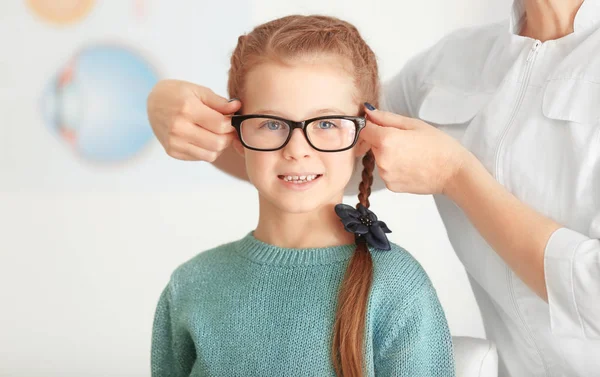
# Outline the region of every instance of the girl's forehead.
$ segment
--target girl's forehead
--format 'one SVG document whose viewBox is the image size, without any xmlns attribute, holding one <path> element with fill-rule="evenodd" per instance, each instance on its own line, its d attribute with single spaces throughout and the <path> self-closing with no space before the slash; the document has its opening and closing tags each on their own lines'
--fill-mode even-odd
<svg viewBox="0 0 600 377">
<path fill-rule="evenodd" d="M 256 67 L 248 73 L 246 80 L 246 89 L 242 100 L 245 112 L 253 112 L 264 107 L 293 113 L 315 111 L 327 108 L 334 108 L 342 110 L 346 113 L 356 111 L 357 103 L 354 78 L 346 71 L 333 64 L 325 62 L 302 62 L 292 65 L 287 65 L 272 63 L 264 63 Z"/>
</svg>

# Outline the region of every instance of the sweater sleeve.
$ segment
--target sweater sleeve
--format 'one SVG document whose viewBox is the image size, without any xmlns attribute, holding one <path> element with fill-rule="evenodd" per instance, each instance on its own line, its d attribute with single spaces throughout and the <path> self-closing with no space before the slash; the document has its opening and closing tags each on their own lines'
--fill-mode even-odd
<svg viewBox="0 0 600 377">
<path fill-rule="evenodd" d="M 403 377 L 407 376 L 416 377 L 426 376 L 431 377 L 455 377 L 455 369 L 452 339 L 444 313 L 433 286 L 427 284 L 414 298 L 411 303 L 395 315 L 391 316 L 382 339 L 381 346 L 375 356 L 375 376 L 380 377 Z"/>
<path fill-rule="evenodd" d="M 151 377 L 178 377 L 189 376 L 196 357 L 193 341 L 185 328 L 179 325 L 175 315 L 176 311 L 175 309 L 172 288 L 170 283 L 163 291 L 160 297 L 156 310 L 153 326 L 151 352 Z"/>
</svg>

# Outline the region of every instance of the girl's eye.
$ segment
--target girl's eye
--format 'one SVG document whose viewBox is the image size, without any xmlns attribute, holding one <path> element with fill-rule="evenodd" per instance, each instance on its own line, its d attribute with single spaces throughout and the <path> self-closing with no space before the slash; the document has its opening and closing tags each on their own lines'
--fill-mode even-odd
<svg viewBox="0 0 600 377">
<path fill-rule="evenodd" d="M 318 125 L 320 129 L 328 129 L 335 128 L 336 126 L 335 124 L 329 121 L 320 121 Z"/>
<path fill-rule="evenodd" d="M 278 130 L 282 128 L 282 124 L 280 122 L 274 121 L 268 121 L 264 123 L 263 122 L 263 127 L 265 127 L 270 130 Z"/>
</svg>

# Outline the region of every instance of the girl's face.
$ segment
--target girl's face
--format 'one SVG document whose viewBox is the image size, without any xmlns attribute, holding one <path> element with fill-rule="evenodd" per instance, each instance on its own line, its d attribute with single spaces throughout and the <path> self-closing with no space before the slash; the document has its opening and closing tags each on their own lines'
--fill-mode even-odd
<svg viewBox="0 0 600 377">
<path fill-rule="evenodd" d="M 247 172 L 249 179 L 259 192 L 260 198 L 282 211 L 292 213 L 300 213 L 309 212 L 329 204 L 338 204 L 342 200 L 344 189 L 351 177 L 356 159 L 368 150 L 368 146 L 359 142 L 354 148 L 340 152 L 319 152 L 311 147 L 300 129 L 295 129 L 288 144 L 280 150 L 267 152 L 245 149 L 237 140 L 234 145 L 237 151 L 245 158 Z M 355 98 L 356 90 L 352 77 L 338 59 L 328 58 L 285 65 L 269 62 L 260 64 L 249 72 L 246 78 L 245 92 L 242 101 L 244 114 L 262 114 L 278 116 L 290 120 L 299 121 L 326 115 L 345 115 L 356 116 L 360 107 Z M 316 175 L 317 179 L 304 183 L 296 183 L 285 181 L 290 177 L 310 177 Z"/>
</svg>

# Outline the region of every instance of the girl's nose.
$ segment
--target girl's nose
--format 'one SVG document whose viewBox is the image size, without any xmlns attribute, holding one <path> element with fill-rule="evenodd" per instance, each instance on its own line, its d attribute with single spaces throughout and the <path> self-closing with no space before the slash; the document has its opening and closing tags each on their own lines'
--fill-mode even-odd
<svg viewBox="0 0 600 377">
<path fill-rule="evenodd" d="M 291 138 L 288 143 L 283 149 L 284 157 L 289 158 L 297 159 L 310 156 L 314 151 L 308 142 L 301 129 L 296 129 L 292 131 Z"/>
</svg>

